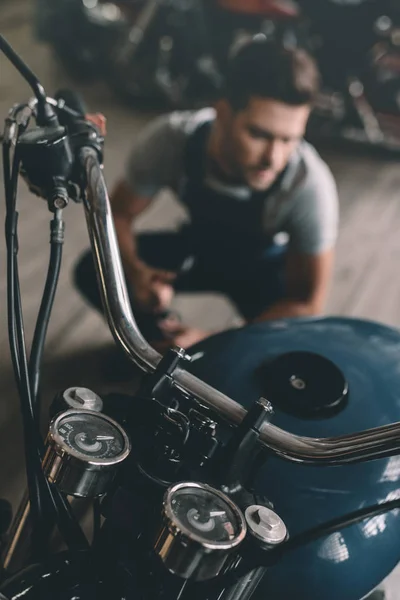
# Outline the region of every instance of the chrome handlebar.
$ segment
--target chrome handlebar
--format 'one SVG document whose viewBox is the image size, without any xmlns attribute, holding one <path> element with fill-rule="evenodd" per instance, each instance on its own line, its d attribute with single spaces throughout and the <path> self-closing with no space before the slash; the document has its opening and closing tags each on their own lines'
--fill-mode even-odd
<svg viewBox="0 0 400 600">
<path fill-rule="evenodd" d="M 90 148 L 84 148 L 81 152 L 81 160 L 86 172 L 87 182 L 87 193 L 84 204 L 87 222 L 103 303 L 111 331 L 116 341 L 139 367 L 148 373 L 154 371 L 162 356 L 149 345 L 140 333 L 131 310 L 106 186 L 96 152 Z M 298 436 L 285 431 L 269 423 L 264 424 L 260 438 L 261 442 L 276 454 L 291 461 L 314 464 L 344 464 L 393 455 L 400 453 L 400 422 L 393 424 L 350 435 L 321 439 Z M 229 423 L 237 426 L 248 412 L 236 402 L 183 369 L 178 368 L 174 374 L 174 384 L 180 390 L 191 395 L 215 411 Z"/>
</svg>

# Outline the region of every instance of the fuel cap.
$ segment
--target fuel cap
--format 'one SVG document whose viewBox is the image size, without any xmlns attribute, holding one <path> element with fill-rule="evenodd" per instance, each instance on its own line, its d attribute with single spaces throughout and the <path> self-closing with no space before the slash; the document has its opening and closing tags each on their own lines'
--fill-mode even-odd
<svg viewBox="0 0 400 600">
<path fill-rule="evenodd" d="M 305 418 L 328 418 L 337 414 L 348 402 L 348 384 L 341 370 L 330 360 L 316 353 L 299 351 L 284 354 L 272 360 L 262 369 L 263 387 L 263 395 L 272 403 L 274 407 L 292 415 Z"/>
</svg>

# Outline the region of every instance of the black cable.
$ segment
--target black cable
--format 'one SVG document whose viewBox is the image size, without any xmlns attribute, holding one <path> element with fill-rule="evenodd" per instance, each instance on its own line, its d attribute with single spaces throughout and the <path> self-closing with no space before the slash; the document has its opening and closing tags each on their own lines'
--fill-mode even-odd
<svg viewBox="0 0 400 600">
<path fill-rule="evenodd" d="M 40 83 L 37 78 L 34 74 L 29 68 L 19 57 L 15 52 L 11 46 L 1 34 L 0 37 L 0 48 L 10 61 L 23 77 L 29 84 L 34 92 L 37 99 L 42 102 L 46 102 L 46 96 L 43 87 Z"/>
<path fill-rule="evenodd" d="M 89 550 L 89 543 L 72 510 L 71 506 L 66 498 L 64 498 L 57 488 L 49 483 L 41 471 L 44 480 L 46 484 L 48 493 L 52 499 L 53 507 L 56 512 L 56 519 L 57 525 L 62 536 L 69 549 L 74 551 Z"/>
<path fill-rule="evenodd" d="M 18 356 L 13 356 L 13 362 L 19 364 L 19 389 L 25 441 L 25 454 L 30 506 L 32 514 L 32 545 L 34 549 L 35 558 L 43 556 L 45 551 L 40 531 L 44 524 L 44 517 L 47 513 L 39 479 L 37 475 L 37 464 L 41 465 L 41 459 L 39 447 L 34 440 L 34 432 L 32 428 L 33 415 L 30 394 L 30 389 L 24 337 L 23 321 L 19 312 L 21 304 L 15 247 L 16 242 L 14 234 L 9 241 L 8 266 L 9 313 L 16 333 Z M 11 353 L 14 354 L 14 348 Z"/>
<path fill-rule="evenodd" d="M 363 521 L 364 520 L 395 509 L 400 508 L 400 497 L 396 499 L 357 510 L 347 515 L 333 519 L 314 528 L 299 534 L 290 539 L 279 548 L 277 548 L 277 552 L 284 552 L 294 550 L 304 545 L 315 541 L 321 538 Z"/>
<path fill-rule="evenodd" d="M 9 341 L 10 345 L 12 362 L 18 389 L 20 392 L 20 381 L 19 358 L 18 346 L 16 334 L 15 321 L 12 311 L 15 305 L 14 296 L 15 289 L 14 280 L 14 270 L 8 267 L 7 272 L 7 285 L 8 327 Z M 12 186 L 10 168 L 10 143 L 3 144 L 3 161 L 4 179 L 6 206 L 6 218 L 5 227 L 6 243 L 9 244 L 10 237 L 13 236 L 17 226 L 17 215 L 11 212 L 10 204 L 12 195 Z M 12 248 L 8 248 L 8 254 L 11 259 L 12 256 Z"/>
<path fill-rule="evenodd" d="M 51 311 L 56 291 L 61 264 L 64 226 L 60 211 L 57 210 L 51 223 L 51 248 L 48 272 L 43 296 L 35 329 L 30 362 L 29 366 L 32 377 L 30 381 L 34 410 L 37 426 L 40 420 L 38 393 L 40 380 L 40 366 L 48 324 L 50 319 Z M 88 548 L 87 539 L 75 517 L 69 503 L 60 493 L 55 486 L 51 486 L 44 476 L 40 465 L 39 478 L 43 479 L 47 494 L 51 500 L 57 524 L 64 539 L 70 549 L 82 550 Z M 47 537 L 42 530 L 42 537 Z M 51 530 L 48 525 L 47 531 Z"/>
<path fill-rule="evenodd" d="M 47 538 L 46 534 L 50 531 L 55 517 L 61 533 L 69 548 L 79 550 L 88 549 L 88 542 L 77 521 L 68 502 L 59 492 L 56 488 L 51 486 L 43 474 L 41 463 L 43 456 L 43 443 L 35 422 L 28 373 L 23 331 L 24 330 L 20 300 L 20 293 L 18 279 L 18 272 L 14 264 L 15 278 L 15 298 L 17 310 L 16 321 L 17 337 L 22 361 L 20 361 L 21 381 L 20 389 L 21 395 L 21 409 L 23 418 L 25 434 L 25 443 L 26 465 L 30 503 L 33 517 L 33 525 L 32 544 L 36 558 L 45 552 Z"/>
<path fill-rule="evenodd" d="M 259 549 L 256 554 L 249 558 L 244 558 L 235 570 L 224 575 L 216 579 L 215 584 L 218 589 L 228 588 L 237 584 L 239 580 L 250 572 L 261 567 L 267 568 L 277 563 L 289 552 L 348 527 L 383 513 L 400 508 L 400 497 L 396 499 L 357 510 L 344 516 L 333 519 L 305 532 L 299 534 L 278 546 L 276 549 L 267 551 Z"/>
<path fill-rule="evenodd" d="M 98 540 L 101 528 L 101 507 L 99 498 L 93 501 L 93 530 L 92 543 L 92 547 L 96 547 Z"/>
<path fill-rule="evenodd" d="M 29 376 L 31 388 L 32 398 L 35 410 L 37 423 L 40 424 L 40 400 L 39 396 L 40 376 L 40 371 L 41 363 L 48 326 L 53 305 L 58 282 L 62 258 L 62 254 L 63 236 L 54 236 L 54 231 L 63 231 L 63 222 L 60 216 L 56 213 L 51 223 L 51 246 L 48 270 L 43 295 L 39 311 L 33 338 L 29 363 Z"/>
<path fill-rule="evenodd" d="M 27 433 L 25 447 L 28 452 L 26 456 L 28 486 L 31 506 L 33 498 L 35 508 L 32 529 L 32 543 L 35 558 L 46 553 L 48 535 L 56 519 L 56 521 L 63 539 L 71 550 L 86 550 L 89 546 L 86 538 L 72 511 L 70 504 L 61 494 L 55 486 L 51 486 L 44 474 L 42 468 L 42 462 L 44 445 L 34 418 L 34 413 L 30 412 L 27 425 Z M 30 391 L 26 356 L 26 352 L 22 352 L 23 361 L 21 367 L 22 381 L 25 385 L 22 390 L 28 402 L 32 405 L 29 401 Z M 19 314 L 22 316 L 18 278 L 18 273 L 16 270 L 16 298 L 19 303 Z M 20 325 L 18 315 L 17 324 L 18 339 L 21 339 L 24 348 L 23 333 L 23 320 Z"/>
<path fill-rule="evenodd" d="M 18 363 L 19 379 L 21 391 L 25 385 L 29 388 L 29 381 L 27 368 L 27 364 L 21 301 L 19 283 L 17 258 L 18 250 L 18 239 L 17 235 L 18 213 L 15 208 L 16 204 L 17 181 L 19 172 L 20 161 L 17 148 L 14 154 L 12 171 L 10 184 L 6 196 L 7 213 L 6 216 L 6 239 L 9 258 L 8 265 L 8 270 L 10 278 L 9 284 L 10 302 L 9 311 L 12 328 L 12 341 Z M 31 418 L 34 418 L 34 409 L 31 400 L 29 390 L 25 389 L 27 404 Z M 26 372 L 22 371 L 26 366 Z"/>
<path fill-rule="evenodd" d="M 69 549 L 84 550 L 89 547 L 86 537 L 83 532 L 73 513 L 69 502 L 63 497 L 55 486 L 51 486 L 45 477 L 42 470 L 43 444 L 35 418 L 35 413 L 31 395 L 25 348 L 22 354 L 23 362 L 21 372 L 27 386 L 26 394 L 28 403 L 30 408 L 29 412 L 28 431 L 30 435 L 27 439 L 26 448 L 30 450 L 27 470 L 32 480 L 32 488 L 35 492 L 35 502 L 40 502 L 40 510 L 35 534 L 32 536 L 39 551 L 46 545 L 47 534 L 52 528 L 54 515 L 60 531 Z M 16 271 L 16 297 L 19 302 L 18 312 L 21 317 L 21 323 L 17 322 L 17 333 L 23 332 L 22 309 L 20 303 L 18 276 Z M 50 500 L 52 511 L 42 510 L 49 504 L 48 500 Z"/>
<path fill-rule="evenodd" d="M 30 86 L 37 99 L 37 122 L 41 125 L 49 124 L 54 119 L 55 115 L 52 107 L 48 104 L 44 88 L 43 87 L 34 73 L 21 59 L 2 35 L 0 33 L 0 49 L 14 66 Z"/>
<path fill-rule="evenodd" d="M 46 545 L 43 534 L 45 525 L 53 525 L 55 515 L 61 533 L 71 549 L 88 549 L 88 543 L 66 499 L 61 496 L 57 489 L 50 486 L 42 471 L 43 442 L 35 418 L 35 408 L 32 398 L 24 334 L 23 316 L 19 283 L 17 255 L 18 251 L 16 198 L 20 161 L 18 154 L 18 137 L 27 127 L 33 112 L 33 105 L 17 105 L 11 109 L 7 118 L 3 139 L 4 179 L 6 202 L 6 212 L 5 233 L 7 249 L 7 274 L 8 288 L 7 293 L 9 338 L 12 361 L 20 399 L 23 423 L 27 478 L 33 529 L 32 544 L 37 554 L 44 554 Z M 0 34 L 0 48 L 31 86 L 37 98 L 36 113 L 36 121 L 38 125 L 56 125 L 58 121 L 55 112 L 47 101 L 44 90 L 36 76 L 18 56 L 4 38 Z M 10 162 L 11 141 L 15 143 L 12 172 Z M 17 115 L 28 106 L 29 110 L 17 124 Z M 49 280 L 49 298 L 53 297 L 52 286 Z M 40 334 L 37 348 L 40 361 Z M 39 324 L 39 332 L 43 326 Z"/>
<path fill-rule="evenodd" d="M 6 121 L 6 125 L 3 142 L 3 164 L 6 210 L 6 217 L 5 230 L 6 244 L 11 237 L 16 235 L 18 215 L 15 210 L 16 202 L 16 191 L 19 168 L 19 160 L 17 154 L 14 152 L 13 168 L 11 173 L 11 162 L 10 158 L 12 138 L 12 129 L 17 128 L 15 138 L 15 142 L 28 124 L 29 120 L 17 127 L 16 118 L 18 114 L 28 106 L 22 104 L 14 106 L 10 111 Z M 20 381 L 19 354 L 15 321 L 12 314 L 12 309 L 14 302 L 15 291 L 14 287 L 13 270 L 11 270 L 10 275 L 12 280 L 12 284 L 8 286 L 9 299 L 8 302 L 8 326 L 10 345 L 12 350 L 11 354 L 15 377 L 17 381 L 18 389 L 20 389 Z"/>
<path fill-rule="evenodd" d="M 29 390 L 29 380 L 27 374 L 27 365 L 21 302 L 19 285 L 17 257 L 18 249 L 17 228 L 18 214 L 15 209 L 16 203 L 17 182 L 20 162 L 17 149 L 14 152 L 12 172 L 10 176 L 10 143 L 7 143 L 3 153 L 5 160 L 4 166 L 6 202 L 6 225 L 7 259 L 7 288 L 9 336 L 11 355 L 21 403 L 25 443 L 25 457 L 32 521 L 38 524 L 34 529 L 32 542 L 36 555 L 43 555 L 44 547 L 40 533 L 44 517 L 48 512 L 44 505 L 44 498 L 35 466 L 37 459 L 40 465 L 40 450 L 32 437 L 33 433 L 30 424 L 33 413 L 33 407 L 30 401 Z M 17 139 L 25 125 L 19 125 Z"/>
<path fill-rule="evenodd" d="M 45 532 L 50 530 L 55 515 L 62 535 L 68 546 L 72 549 L 85 549 L 89 546 L 83 533 L 72 512 L 70 505 L 60 494 L 57 489 L 51 488 L 42 471 L 41 463 L 43 451 L 43 443 L 35 421 L 35 413 L 31 395 L 26 353 L 17 260 L 18 243 L 16 226 L 19 215 L 15 209 L 16 201 L 17 181 L 19 169 L 19 159 L 16 151 L 14 155 L 13 168 L 11 179 L 9 172 L 9 159 L 5 164 L 7 173 L 5 174 L 7 215 L 6 220 L 7 263 L 9 334 L 11 352 L 21 403 L 24 430 L 26 469 L 33 528 L 32 543 L 36 559 L 46 552 L 46 537 Z M 5 151 L 5 155 L 9 157 L 9 153 Z"/>
<path fill-rule="evenodd" d="M 17 228 L 18 214 L 15 209 L 17 182 L 19 167 L 19 158 L 16 151 L 14 155 L 12 175 L 10 171 L 10 148 L 11 144 L 9 140 L 3 147 L 5 196 L 6 202 L 6 219 L 5 228 L 7 248 L 7 294 L 9 338 L 12 362 L 21 402 L 21 409 L 23 417 L 25 444 L 25 455 L 30 503 L 34 522 L 40 522 L 44 511 L 39 483 L 31 464 L 34 459 L 32 452 L 32 445 L 29 441 L 30 436 L 29 417 L 26 413 L 26 402 L 24 385 L 22 380 L 21 365 L 22 358 L 20 340 L 18 333 L 18 323 L 16 317 L 16 307 L 20 305 L 18 301 L 19 291 L 17 265 Z M 40 554 L 44 551 L 39 540 L 35 540 L 35 546 Z"/>
</svg>

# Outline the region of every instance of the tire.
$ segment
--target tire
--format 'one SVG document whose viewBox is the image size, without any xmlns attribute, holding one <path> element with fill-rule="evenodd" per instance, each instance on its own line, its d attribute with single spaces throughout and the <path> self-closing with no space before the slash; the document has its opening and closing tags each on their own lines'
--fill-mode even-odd
<svg viewBox="0 0 400 600">
<path fill-rule="evenodd" d="M 103 73 L 108 50 L 112 41 L 117 35 L 112 25 L 102 25 L 91 21 L 82 0 L 55 0 L 46 13 L 45 30 L 43 25 L 41 35 L 52 48 L 56 59 L 71 78 L 80 81 L 89 82 L 99 78 Z"/>
<path fill-rule="evenodd" d="M 187 16 L 169 7 L 160 7 L 148 25 L 143 37 L 136 48 L 128 41 L 136 19 L 132 14 L 129 27 L 119 33 L 119 38 L 114 46 L 109 59 L 106 77 L 110 86 L 123 101 L 139 108 L 161 109 L 168 110 L 189 107 L 188 94 L 195 76 L 197 53 L 193 43 L 194 36 L 188 35 L 188 29 Z M 168 62 L 168 74 L 171 79 L 171 85 L 165 87 L 156 81 L 156 73 L 162 51 Z"/>
<path fill-rule="evenodd" d="M 174 102 L 155 80 L 159 50 L 162 38 L 168 34 L 162 21 L 164 13 L 160 11 L 156 16 L 146 32 L 143 39 L 136 49 L 129 42 L 130 27 L 120 32 L 118 39 L 113 46 L 108 59 L 106 74 L 106 80 L 110 87 L 122 101 L 139 108 L 162 109 L 169 109 L 174 108 L 179 104 Z M 135 24 L 131 22 L 131 27 Z"/>
</svg>

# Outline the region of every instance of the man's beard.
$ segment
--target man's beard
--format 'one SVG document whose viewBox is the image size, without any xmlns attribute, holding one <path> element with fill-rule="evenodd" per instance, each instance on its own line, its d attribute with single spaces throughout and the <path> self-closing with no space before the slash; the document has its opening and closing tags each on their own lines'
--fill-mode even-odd
<svg viewBox="0 0 400 600">
<path fill-rule="evenodd" d="M 219 179 L 230 183 L 249 187 L 250 189 L 259 190 L 258 186 L 253 186 L 251 180 L 254 175 L 271 168 L 271 164 L 265 159 L 257 165 L 251 166 L 244 166 L 242 162 L 237 159 L 232 149 L 236 146 L 232 138 L 226 137 L 219 159 L 210 156 L 209 163 L 211 172 Z M 274 173 L 274 177 L 272 182 L 265 189 L 269 189 L 279 174 Z"/>
</svg>

